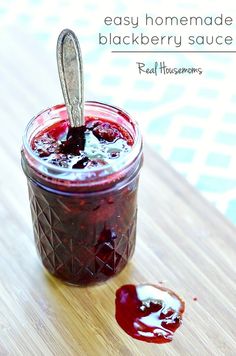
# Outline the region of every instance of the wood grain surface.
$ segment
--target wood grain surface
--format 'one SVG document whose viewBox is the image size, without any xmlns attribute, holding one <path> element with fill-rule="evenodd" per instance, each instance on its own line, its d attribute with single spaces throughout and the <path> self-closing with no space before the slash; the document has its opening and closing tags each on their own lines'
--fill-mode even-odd
<svg viewBox="0 0 236 356">
<path fill-rule="evenodd" d="M 14 140 L 14 144 L 1 132 L 1 159 L 6 163 L 1 169 L 1 196 L 0 211 L 1 215 L 0 264 L 0 355 L 55 355 L 59 356 L 76 355 L 213 355 L 236 355 L 236 334 L 235 311 L 236 292 L 235 283 L 236 239 L 235 228 L 227 221 L 159 157 L 146 147 L 145 152 L 145 159 L 140 182 L 137 246 L 132 262 L 117 276 L 104 284 L 87 288 L 68 287 L 46 273 L 41 266 L 35 251 L 25 178 L 21 172 L 19 152 L 19 133 L 13 126 L 6 123 Z M 186 302 L 186 310 L 181 328 L 177 330 L 173 342 L 164 345 L 150 344 L 132 339 L 116 323 L 114 315 L 115 290 L 123 284 L 152 282 L 156 283 L 161 282 L 180 294 Z M 197 296 L 197 301 L 192 300 Z"/>
</svg>

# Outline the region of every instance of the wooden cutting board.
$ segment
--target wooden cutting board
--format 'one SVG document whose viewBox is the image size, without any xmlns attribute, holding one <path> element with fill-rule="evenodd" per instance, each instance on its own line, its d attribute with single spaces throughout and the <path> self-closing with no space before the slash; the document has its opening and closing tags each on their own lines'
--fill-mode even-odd
<svg viewBox="0 0 236 356">
<path fill-rule="evenodd" d="M 192 188 L 158 156 L 146 148 L 145 160 L 140 180 L 137 247 L 132 261 L 122 273 L 104 284 L 95 287 L 81 288 L 67 286 L 45 273 L 35 252 L 25 179 L 21 173 L 16 151 L 8 140 L 1 143 L 7 168 L 2 173 L 1 195 L 0 284 L 0 355 L 55 355 L 59 356 L 76 355 L 200 355 L 236 355 L 236 329 L 235 314 L 236 290 L 235 286 L 236 274 L 236 229 Z M 184 315 L 182 327 L 176 332 L 173 342 L 161 345 L 150 344 L 132 339 L 117 324 L 114 315 L 114 302 L 116 289 L 125 283 L 161 282 L 181 295 L 186 303 L 186 311 Z"/>
</svg>

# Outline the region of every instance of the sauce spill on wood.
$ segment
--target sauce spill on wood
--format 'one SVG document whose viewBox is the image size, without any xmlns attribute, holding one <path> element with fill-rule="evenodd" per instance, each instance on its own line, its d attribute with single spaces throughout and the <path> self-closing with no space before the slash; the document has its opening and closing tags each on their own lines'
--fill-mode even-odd
<svg viewBox="0 0 236 356">
<path fill-rule="evenodd" d="M 116 293 L 116 319 L 121 328 L 132 337 L 143 341 L 155 343 L 166 343 L 172 341 L 174 333 L 181 324 L 182 322 L 182 318 L 185 308 L 185 303 L 176 293 L 164 287 L 150 284 L 130 285 L 125 285 L 118 289 Z"/>
</svg>

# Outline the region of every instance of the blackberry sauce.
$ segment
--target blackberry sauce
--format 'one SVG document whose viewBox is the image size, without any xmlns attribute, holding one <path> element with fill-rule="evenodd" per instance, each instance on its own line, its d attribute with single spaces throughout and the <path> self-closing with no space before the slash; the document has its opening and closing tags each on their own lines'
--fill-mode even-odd
<svg viewBox="0 0 236 356">
<path fill-rule="evenodd" d="M 142 147 L 139 135 L 138 147 L 134 150 L 133 146 L 137 138 L 137 128 L 127 114 L 113 107 L 103 104 L 92 102 L 86 102 L 86 109 L 85 126 L 77 129 L 68 127 L 67 114 L 64 106 L 57 106 L 39 114 L 30 124 L 29 128 L 32 133 L 27 138 L 33 154 L 24 146 L 22 152 L 22 166 L 28 179 L 28 183 L 30 202 L 36 246 L 42 262 L 47 271 L 63 281 L 70 284 L 85 285 L 101 282 L 118 273 L 123 269 L 133 254 L 135 246 L 137 210 L 137 192 L 139 173 L 142 162 Z M 135 151 L 134 159 L 127 164 L 130 152 Z M 105 172 L 105 176 L 96 174 L 96 169 L 100 172 Z M 107 173 L 107 168 L 111 167 L 111 172 Z"/>
<path fill-rule="evenodd" d="M 182 322 L 182 318 L 185 308 L 185 303 L 175 292 L 163 287 L 150 284 L 137 285 L 137 286 L 131 284 L 129 285 L 125 285 L 118 289 L 116 293 L 116 319 L 118 323 L 125 332 L 134 338 L 144 341 L 154 343 L 166 343 L 172 341 L 174 333 L 181 324 Z"/>
<path fill-rule="evenodd" d="M 133 142 L 131 135 L 124 129 L 115 124 L 100 120 L 94 120 L 91 118 L 87 118 L 85 126 L 74 128 L 68 127 L 67 121 L 60 121 L 45 129 L 34 137 L 31 143 L 31 145 L 35 153 L 43 160 L 51 164 L 67 168 L 75 168 L 82 169 L 86 167 L 91 169 L 92 168 L 101 166 L 107 164 L 113 160 L 125 155 L 130 152 Z"/>
</svg>

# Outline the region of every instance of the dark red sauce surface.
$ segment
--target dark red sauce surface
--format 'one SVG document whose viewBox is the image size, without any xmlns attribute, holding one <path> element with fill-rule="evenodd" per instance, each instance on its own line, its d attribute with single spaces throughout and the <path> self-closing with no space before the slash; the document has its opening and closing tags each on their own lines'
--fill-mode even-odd
<svg viewBox="0 0 236 356">
<path fill-rule="evenodd" d="M 125 332 L 134 338 L 144 341 L 154 343 L 166 343 L 172 341 L 174 333 L 181 324 L 182 322 L 182 318 L 185 308 L 185 303 L 176 293 L 164 287 L 150 284 L 131 285 L 125 285 L 118 289 L 116 293 L 116 319 L 118 323 Z"/>
<path fill-rule="evenodd" d="M 92 120 L 92 118 L 86 118 L 86 122 L 85 126 L 74 128 L 68 127 L 67 121 L 60 121 L 43 130 L 34 137 L 31 143 L 31 145 L 36 154 L 45 161 L 54 165 L 66 168 L 77 168 L 82 169 L 86 167 L 91 168 L 105 165 L 115 159 L 116 159 L 130 151 L 133 144 L 133 140 L 130 134 L 123 128 L 114 123 L 100 120 Z"/>
</svg>

